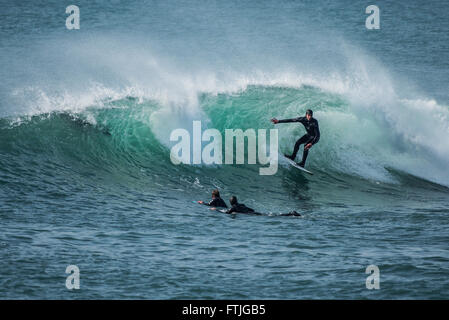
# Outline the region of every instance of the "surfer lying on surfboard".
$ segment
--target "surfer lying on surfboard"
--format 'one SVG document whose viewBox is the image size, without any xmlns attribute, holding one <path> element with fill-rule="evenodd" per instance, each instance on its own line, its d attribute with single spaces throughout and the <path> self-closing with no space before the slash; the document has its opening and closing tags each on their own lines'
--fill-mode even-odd
<svg viewBox="0 0 449 320">
<path fill-rule="evenodd" d="M 227 208 L 227 206 L 223 199 L 220 196 L 220 194 L 218 190 L 216 189 L 212 191 L 212 200 L 209 202 L 208 203 L 200 200 L 201 201 L 197 201 L 197 203 L 202 204 L 213 207 L 222 207 Z"/>
<path fill-rule="evenodd" d="M 313 110 L 307 109 L 305 117 L 301 117 L 290 119 L 278 120 L 274 118 L 270 120 L 275 124 L 281 123 L 298 122 L 303 124 L 307 132 L 307 133 L 300 138 L 296 141 L 292 155 L 284 155 L 288 158 L 294 161 L 296 157 L 298 151 L 301 144 L 304 144 L 304 148 L 302 160 L 298 165 L 304 168 L 309 150 L 312 146 L 318 142 L 320 138 L 320 134 L 318 122 L 313 116 Z"/>
<path fill-rule="evenodd" d="M 255 210 L 244 205 L 245 204 L 238 203 L 237 198 L 238 197 L 232 196 L 230 199 L 231 208 L 227 209 L 228 210 L 222 209 L 218 209 L 215 207 L 209 208 L 212 210 L 217 210 L 223 213 L 230 214 L 234 214 L 238 213 L 256 215 L 265 215 L 262 213 L 256 212 Z M 283 214 L 280 214 L 280 216 L 301 216 L 300 214 L 295 211 L 291 211 L 291 212 Z"/>
</svg>

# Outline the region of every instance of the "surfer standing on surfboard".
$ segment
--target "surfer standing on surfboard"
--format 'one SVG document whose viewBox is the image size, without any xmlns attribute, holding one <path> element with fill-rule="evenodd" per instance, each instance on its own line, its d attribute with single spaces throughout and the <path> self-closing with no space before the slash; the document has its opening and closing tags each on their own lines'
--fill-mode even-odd
<svg viewBox="0 0 449 320">
<path fill-rule="evenodd" d="M 320 134 L 318 122 L 313 116 L 313 110 L 307 109 L 305 117 L 301 117 L 290 119 L 278 120 L 274 118 L 270 120 L 275 124 L 280 123 L 299 122 L 303 124 L 307 132 L 307 133 L 297 140 L 295 144 L 294 149 L 292 155 L 284 155 L 288 158 L 294 161 L 296 157 L 298 151 L 301 144 L 305 144 L 303 154 L 302 161 L 298 165 L 304 168 L 308 153 L 310 148 L 320 140 Z"/>
</svg>

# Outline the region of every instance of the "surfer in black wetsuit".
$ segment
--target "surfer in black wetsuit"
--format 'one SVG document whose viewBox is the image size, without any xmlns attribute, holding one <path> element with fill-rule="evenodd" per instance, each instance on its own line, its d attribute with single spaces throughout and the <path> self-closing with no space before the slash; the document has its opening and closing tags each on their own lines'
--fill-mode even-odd
<svg viewBox="0 0 449 320">
<path fill-rule="evenodd" d="M 246 206 L 244 204 L 238 203 L 237 198 L 234 196 L 233 195 L 230 199 L 231 208 L 226 211 L 225 213 L 229 214 L 236 213 L 253 214 L 257 215 L 261 215 L 261 213 L 255 212 L 253 209 Z"/>
<path fill-rule="evenodd" d="M 212 191 L 212 200 L 208 203 L 207 203 L 203 201 L 198 201 L 199 204 L 202 204 L 213 207 L 222 207 L 227 208 L 227 206 L 223 199 L 221 198 L 218 190 L 216 189 Z"/>
<path fill-rule="evenodd" d="M 223 213 L 230 214 L 234 214 L 239 213 L 244 214 L 261 215 L 265 215 L 267 214 L 260 213 L 253 210 L 253 209 L 246 206 L 244 204 L 238 203 L 237 198 L 233 195 L 230 199 L 231 208 L 227 210 L 218 210 L 219 211 Z M 292 212 L 281 214 L 278 215 L 282 216 L 301 216 L 300 214 L 295 211 L 290 211 Z M 217 210 L 216 208 L 209 208 L 212 210 Z"/>
<path fill-rule="evenodd" d="M 270 120 L 275 124 L 280 123 L 299 122 L 303 124 L 307 132 L 307 133 L 300 138 L 295 144 L 294 149 L 292 155 L 284 155 L 288 158 L 294 161 L 296 157 L 298 151 L 301 144 L 304 144 L 304 148 L 302 160 L 298 165 L 304 168 L 308 153 L 310 148 L 320 140 L 320 134 L 318 122 L 313 116 L 313 110 L 307 109 L 305 117 L 301 117 L 290 119 L 278 120 L 274 118 Z"/>
</svg>

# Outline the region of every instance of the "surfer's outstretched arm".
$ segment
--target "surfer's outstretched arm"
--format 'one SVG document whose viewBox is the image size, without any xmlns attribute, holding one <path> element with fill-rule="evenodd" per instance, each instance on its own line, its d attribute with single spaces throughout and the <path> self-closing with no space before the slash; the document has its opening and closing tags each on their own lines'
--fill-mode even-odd
<svg viewBox="0 0 449 320">
<path fill-rule="evenodd" d="M 271 119 L 271 122 L 275 123 L 273 124 L 282 123 L 299 122 L 301 122 L 302 123 L 305 117 L 299 117 L 297 118 L 287 119 L 279 120 L 275 118 Z"/>
</svg>

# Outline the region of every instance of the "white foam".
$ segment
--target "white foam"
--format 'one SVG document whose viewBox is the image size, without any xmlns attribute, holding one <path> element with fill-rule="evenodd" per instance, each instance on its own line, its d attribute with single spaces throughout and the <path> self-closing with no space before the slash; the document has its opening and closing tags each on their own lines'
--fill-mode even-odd
<svg viewBox="0 0 449 320">
<path fill-rule="evenodd" d="M 183 57 L 168 57 L 159 55 L 146 48 L 122 45 L 120 49 L 105 42 L 94 43 L 87 42 L 80 48 L 73 50 L 75 65 L 69 68 L 67 82 L 56 85 L 46 83 L 14 89 L 13 95 L 22 103 L 21 114 L 31 115 L 59 111 L 82 112 L 89 107 L 103 108 L 109 106 L 105 102 L 122 99 L 128 96 L 138 98 L 140 102 L 150 99 L 158 101 L 161 107 L 149 116 L 148 123 L 159 140 L 167 146 L 169 134 L 175 128 L 190 128 L 192 121 L 206 118 L 197 101 L 200 93 L 218 94 L 222 93 L 233 94 L 243 91 L 251 85 L 299 88 L 304 85 L 309 85 L 327 92 L 340 95 L 348 101 L 347 109 L 338 111 L 327 110 L 315 114 L 326 133 L 326 124 L 330 134 L 338 133 L 332 139 L 322 138 L 320 152 L 334 152 L 333 156 L 322 154 L 323 158 L 328 158 L 338 170 L 344 170 L 374 179 L 391 180 L 385 168 L 391 166 L 449 186 L 449 174 L 447 168 L 449 156 L 449 109 L 430 98 L 415 99 L 398 95 L 397 84 L 383 66 L 357 48 L 345 44 L 340 50 L 345 57 L 344 66 L 334 70 L 322 70 L 318 68 L 315 72 L 304 72 L 293 65 L 283 64 L 278 68 L 252 67 L 247 70 L 231 66 L 212 68 L 188 68 L 188 60 L 182 61 Z M 97 74 L 102 71 L 109 75 L 104 82 Z"/>
</svg>

